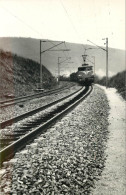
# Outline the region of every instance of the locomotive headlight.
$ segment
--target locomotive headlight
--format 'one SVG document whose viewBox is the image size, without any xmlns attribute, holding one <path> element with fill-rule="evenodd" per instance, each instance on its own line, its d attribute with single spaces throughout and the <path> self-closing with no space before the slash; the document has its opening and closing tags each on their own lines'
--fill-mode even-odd
<svg viewBox="0 0 126 195">
<path fill-rule="evenodd" d="M 78 77 L 82 77 L 82 75 L 80 74 L 78 74 Z"/>
</svg>

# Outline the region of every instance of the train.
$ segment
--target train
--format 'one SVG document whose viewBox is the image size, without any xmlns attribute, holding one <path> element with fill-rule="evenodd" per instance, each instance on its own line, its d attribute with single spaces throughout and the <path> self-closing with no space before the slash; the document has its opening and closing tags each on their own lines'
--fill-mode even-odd
<svg viewBox="0 0 126 195">
<path fill-rule="evenodd" d="M 94 81 L 94 79 L 93 66 L 89 65 L 85 63 L 83 64 L 81 65 L 83 66 L 78 67 L 78 70 L 76 76 L 77 74 L 77 82 L 83 85 L 91 85 Z"/>
<path fill-rule="evenodd" d="M 78 71 L 76 73 L 72 73 L 70 76 L 70 80 L 76 82 L 77 82 L 82 85 L 92 85 L 90 84 L 94 83 L 94 77 L 95 79 L 94 75 L 94 71 L 95 73 L 93 66 L 88 64 L 86 61 L 86 59 L 87 55 L 82 55 L 84 63 L 79 67 L 78 66 Z"/>
</svg>

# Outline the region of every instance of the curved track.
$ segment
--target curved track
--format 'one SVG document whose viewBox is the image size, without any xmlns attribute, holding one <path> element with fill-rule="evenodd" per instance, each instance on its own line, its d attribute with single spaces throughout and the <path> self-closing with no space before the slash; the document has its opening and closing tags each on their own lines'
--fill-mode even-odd
<svg viewBox="0 0 126 195">
<path fill-rule="evenodd" d="M 78 104 L 85 98 L 89 95 L 92 90 L 92 87 L 87 87 L 82 89 L 78 92 L 76 92 L 77 94 L 73 93 L 71 98 L 69 94 L 69 98 L 67 95 L 67 102 L 66 99 L 64 103 L 63 99 L 65 98 L 62 98 L 63 103 L 57 106 L 45 114 L 44 116 L 42 115 L 41 114 L 32 120 L 27 122 L 17 131 L 12 136 L 8 142 L 9 145 L 4 148 L 0 151 L 1 163 L 6 160 L 12 157 L 15 153 L 16 152 L 23 147 L 29 142 L 44 131 L 45 131 L 47 127 L 53 123 L 61 117 L 66 113 L 72 109 Z M 3 141 L 6 143 L 8 138 Z M 21 136 L 23 137 L 20 137 Z"/>
</svg>

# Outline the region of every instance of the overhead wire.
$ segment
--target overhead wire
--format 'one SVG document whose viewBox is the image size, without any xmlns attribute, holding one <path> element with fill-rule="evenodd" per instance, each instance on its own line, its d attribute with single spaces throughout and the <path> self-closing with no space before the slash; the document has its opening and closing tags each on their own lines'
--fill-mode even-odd
<svg viewBox="0 0 126 195">
<path fill-rule="evenodd" d="M 91 60 L 87 59 L 87 61 L 92 62 L 90 63 L 94 64 Z"/>
<path fill-rule="evenodd" d="M 80 41 L 81 41 L 80 35 L 79 34 L 72 20 L 71 19 L 71 18 L 66 8 L 63 3 L 63 0 L 59 0 L 66 14 L 68 19 L 71 24 L 72 27 Z M 84 50 L 85 50 L 85 48 L 83 44 L 81 44 Z"/>
<path fill-rule="evenodd" d="M 33 27 L 25 22 L 20 18 L 14 14 L 13 15 L 12 11 L 9 10 L 3 6 L 1 6 L 2 8 L 12 16 L 22 23 L 24 24 L 33 31 L 42 36 L 42 34 L 34 29 Z"/>
<path fill-rule="evenodd" d="M 30 25 L 23 20 L 12 12 L 12 11 L 9 10 L 3 6 L 1 6 L 5 11 L 15 18 L 26 26 L 33 31 L 38 34 L 40 35 L 38 36 L 44 36 L 42 34 Z M 56 42 L 48 39 L 44 39 L 47 41 L 58 48 L 60 47 L 56 46 L 57 45 L 53 43 Z M 60 42 L 60 41 L 59 40 L 59 42 Z M 63 53 L 64 53 L 64 52 L 63 51 Z M 66 56 L 65 55 L 65 57 L 66 57 Z"/>
</svg>

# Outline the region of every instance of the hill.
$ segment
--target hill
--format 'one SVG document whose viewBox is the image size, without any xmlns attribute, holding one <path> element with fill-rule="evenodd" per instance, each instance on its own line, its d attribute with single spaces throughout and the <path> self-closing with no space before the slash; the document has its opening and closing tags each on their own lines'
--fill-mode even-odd
<svg viewBox="0 0 126 195">
<path fill-rule="evenodd" d="M 60 67 L 61 74 L 65 74 L 69 73 L 76 72 L 78 66 L 81 66 L 82 62 L 82 56 L 84 53 L 84 47 L 88 48 L 92 48 L 94 49 L 87 50 L 87 54 L 90 56 L 89 60 L 93 62 L 93 58 L 91 58 L 91 56 L 95 56 L 95 67 L 97 75 L 102 76 L 106 75 L 105 74 L 106 62 L 106 52 L 91 45 L 86 45 L 82 46 L 81 44 L 69 43 L 67 41 L 66 45 L 69 50 L 70 48 L 70 52 L 69 53 L 71 58 L 71 61 L 75 62 L 72 64 L 67 64 L 63 63 Z M 38 39 L 26 38 L 8 38 L 4 37 L 6 38 L 0 38 L 0 48 L 6 51 L 10 51 L 13 53 L 15 53 L 20 56 L 31 59 L 39 63 L 40 61 L 40 40 Z M 125 52 L 126 51 L 112 48 L 109 48 L 109 76 L 115 75 L 117 73 L 121 71 L 125 70 Z M 63 61 L 65 55 L 68 56 L 68 52 L 56 52 L 58 51 L 52 52 L 49 51 L 42 54 L 42 63 L 50 70 L 52 74 L 57 75 L 58 73 L 58 64 L 57 66 L 58 60 L 58 56 L 62 57 L 61 61 Z M 42 50 L 44 50 L 48 48 L 53 46 L 51 43 L 47 42 L 46 43 L 42 43 Z M 66 49 L 66 48 L 63 43 L 62 45 L 58 46 L 59 49 Z"/>
<path fill-rule="evenodd" d="M 1 50 L 0 51 L 0 95 L 1 99 L 5 94 L 11 94 L 14 96 L 26 95 L 29 91 L 29 94 L 33 90 L 37 88 L 37 83 L 39 83 L 39 64 L 36 62 L 30 59 L 21 57 L 17 55 L 13 54 L 9 52 L 5 52 Z M 50 72 L 43 66 L 43 77 L 44 87 L 49 88 L 53 85 L 55 84 L 55 80 Z"/>
</svg>

